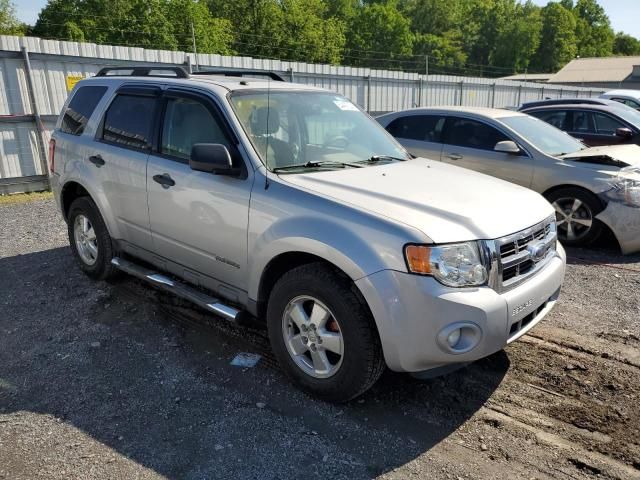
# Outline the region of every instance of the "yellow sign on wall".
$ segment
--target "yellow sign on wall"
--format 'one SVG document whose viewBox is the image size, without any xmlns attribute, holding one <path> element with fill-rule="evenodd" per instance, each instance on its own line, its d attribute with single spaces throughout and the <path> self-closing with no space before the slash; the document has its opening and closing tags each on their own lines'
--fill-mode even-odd
<svg viewBox="0 0 640 480">
<path fill-rule="evenodd" d="M 67 75 L 66 79 L 66 83 L 67 91 L 70 92 L 78 81 L 79 81 L 85 78 L 83 76 Z"/>
</svg>

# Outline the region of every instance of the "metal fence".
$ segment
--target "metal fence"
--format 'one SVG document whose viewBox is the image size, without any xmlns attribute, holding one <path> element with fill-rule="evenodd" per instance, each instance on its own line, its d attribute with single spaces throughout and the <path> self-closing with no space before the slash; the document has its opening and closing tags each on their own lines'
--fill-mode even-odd
<svg viewBox="0 0 640 480">
<path fill-rule="evenodd" d="M 48 188 L 46 173 L 47 155 L 46 147 L 51 130 L 67 96 L 71 83 L 75 80 L 93 75 L 102 67 L 136 64 L 178 65 L 190 67 L 193 63 L 204 69 L 208 67 L 275 71 L 290 81 L 326 88 L 344 95 L 374 115 L 386 112 L 420 106 L 451 105 L 478 106 L 501 108 L 517 106 L 526 101 L 549 98 L 598 96 L 601 90 L 526 82 L 442 75 L 422 75 L 407 72 L 371 69 L 208 54 L 198 54 L 197 59 L 187 52 L 149 50 L 141 48 L 48 40 L 30 37 L 0 36 L 0 194 L 40 190 Z"/>
</svg>

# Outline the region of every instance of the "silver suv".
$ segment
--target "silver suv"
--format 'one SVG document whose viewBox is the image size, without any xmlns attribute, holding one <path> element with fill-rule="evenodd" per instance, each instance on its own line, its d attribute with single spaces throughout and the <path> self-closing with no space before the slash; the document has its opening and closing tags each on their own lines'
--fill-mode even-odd
<svg viewBox="0 0 640 480">
<path fill-rule="evenodd" d="M 269 80 L 197 75 L 141 67 L 133 69 L 107 70 L 76 84 L 57 123 L 50 145 L 51 183 L 68 228 L 70 244 L 81 268 L 93 279 L 106 279 L 121 270 L 169 291 L 227 319 L 258 318 L 266 323 L 274 352 L 285 373 L 300 387 L 330 401 L 346 401 L 368 390 L 385 368 L 422 375 L 438 374 L 492 354 L 531 329 L 555 305 L 564 276 L 565 254 L 558 242 L 553 207 L 535 192 L 506 182 L 443 163 L 411 157 L 387 132 L 345 97 L 321 89 Z"/>
</svg>

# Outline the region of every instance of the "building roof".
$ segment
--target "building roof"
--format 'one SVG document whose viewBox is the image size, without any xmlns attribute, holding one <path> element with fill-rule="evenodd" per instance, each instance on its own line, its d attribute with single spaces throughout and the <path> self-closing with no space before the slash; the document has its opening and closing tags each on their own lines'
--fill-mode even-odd
<svg viewBox="0 0 640 480">
<path fill-rule="evenodd" d="M 537 74 L 517 74 L 509 76 L 503 77 L 500 79 L 504 80 L 521 81 L 544 82 L 548 81 L 555 73 L 539 73 Z"/>
<path fill-rule="evenodd" d="M 549 79 L 549 83 L 576 83 L 621 82 L 625 80 L 634 73 L 634 67 L 640 66 L 640 56 L 622 56 L 620 57 L 606 57 L 582 58 L 574 59 Z"/>
</svg>

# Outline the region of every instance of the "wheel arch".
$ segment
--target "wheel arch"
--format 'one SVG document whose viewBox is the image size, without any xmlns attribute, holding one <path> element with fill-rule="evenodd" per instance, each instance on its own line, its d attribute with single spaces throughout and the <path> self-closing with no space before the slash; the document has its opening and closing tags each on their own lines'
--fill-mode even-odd
<svg viewBox="0 0 640 480">
<path fill-rule="evenodd" d="M 305 251 L 286 251 L 277 255 L 269 261 L 263 270 L 258 283 L 256 299 L 256 313 L 259 318 L 263 318 L 266 311 L 266 307 L 270 293 L 279 278 L 289 271 L 300 266 L 312 263 L 322 263 L 328 266 L 338 275 L 350 281 L 354 287 L 364 304 L 369 308 L 366 302 L 353 281 L 350 275 L 346 273 L 344 269 L 332 262 L 314 253 L 310 253 Z"/>
</svg>

